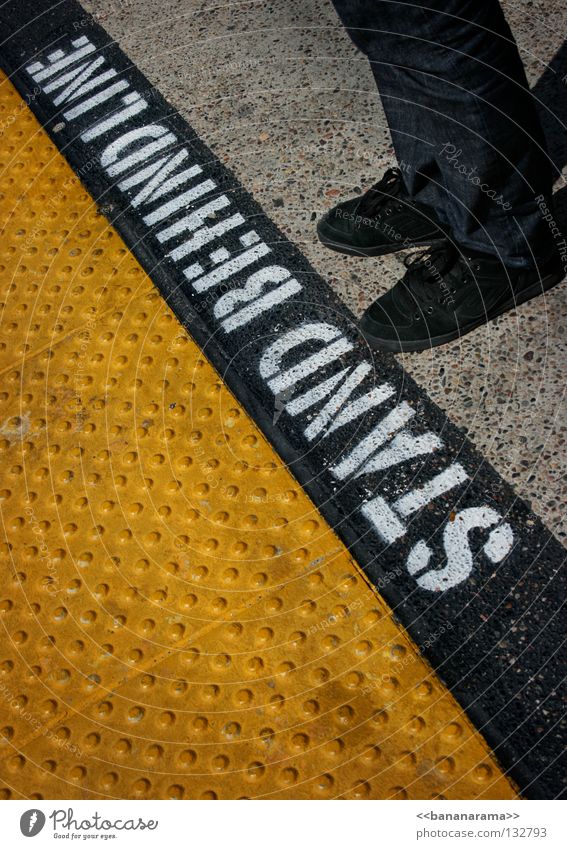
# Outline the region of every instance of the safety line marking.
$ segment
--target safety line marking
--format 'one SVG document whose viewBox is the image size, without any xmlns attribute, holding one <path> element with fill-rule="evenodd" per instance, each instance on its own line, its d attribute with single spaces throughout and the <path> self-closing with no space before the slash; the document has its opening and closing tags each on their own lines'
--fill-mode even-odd
<svg viewBox="0 0 567 849">
<path fill-rule="evenodd" d="M 4 63 L 21 92 L 38 91 L 29 104 L 162 292 L 166 300 L 188 328 L 390 604 L 517 779 L 537 795 L 555 795 L 558 786 L 557 733 L 561 671 L 558 657 L 545 667 L 541 692 L 530 684 L 540 676 L 541 659 L 551 657 L 562 636 L 562 618 L 556 615 L 566 580 L 558 574 L 565 552 L 533 513 L 494 472 L 460 432 L 389 355 L 373 355 L 364 344 L 348 311 L 233 177 L 96 23 L 73 0 L 64 0 L 47 21 L 26 19 L 24 11 L 13 12 L 18 35 L 4 51 Z M 450 637 L 431 639 L 448 620 L 455 624 Z M 82 20 L 80 36 L 72 27 Z M 57 59 L 48 58 L 57 44 Z"/>
</svg>

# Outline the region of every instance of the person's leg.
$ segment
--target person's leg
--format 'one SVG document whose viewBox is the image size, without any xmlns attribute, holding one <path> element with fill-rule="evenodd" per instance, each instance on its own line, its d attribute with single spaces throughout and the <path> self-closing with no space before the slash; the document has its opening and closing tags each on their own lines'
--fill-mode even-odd
<svg viewBox="0 0 567 849">
<path fill-rule="evenodd" d="M 527 267 L 553 253 L 554 246 L 549 229 L 543 220 L 535 197 L 542 195 L 549 201 L 551 193 L 551 175 L 542 133 L 517 48 L 497 0 L 331 0 L 353 41 L 369 58 L 391 131 L 395 150 L 410 197 L 435 209 L 439 218 L 449 224 L 456 242 L 466 248 L 497 255 L 507 267 Z"/>
</svg>

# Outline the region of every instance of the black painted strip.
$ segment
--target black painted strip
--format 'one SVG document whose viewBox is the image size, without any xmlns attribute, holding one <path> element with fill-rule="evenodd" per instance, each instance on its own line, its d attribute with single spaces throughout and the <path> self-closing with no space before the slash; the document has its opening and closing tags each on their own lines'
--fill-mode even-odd
<svg viewBox="0 0 567 849">
<path fill-rule="evenodd" d="M 293 244 L 289 243 L 240 184 L 87 13 L 74 0 L 63 0 L 52 7 L 48 0 L 4 4 L 0 14 L 10 36 L 1 49 L 0 60 L 16 86 L 105 213 L 158 286 L 163 295 L 353 553 L 528 797 L 551 798 L 561 795 L 561 647 L 566 624 L 562 609 L 566 577 L 559 572 L 565 553 L 560 544 L 390 355 L 372 355 L 358 334 L 353 317 Z M 156 235 L 208 202 L 225 196 L 230 203 L 199 224 L 211 228 L 238 212 L 244 220 L 220 237 L 175 260 L 165 254 L 195 234 L 187 229 L 160 243 Z M 113 68 L 118 74 L 58 107 L 53 101 L 64 88 L 45 88 L 78 66 L 62 60 L 57 74 L 43 73 L 55 51 L 81 50 L 90 44 L 82 62 L 104 59 L 94 75 Z M 188 152 L 169 176 L 198 164 L 202 170 L 154 200 L 132 201 L 147 182 L 119 185 L 159 159 Z M 370 395 L 354 419 L 334 429 L 349 402 L 338 409 L 315 438 L 306 437 L 306 429 L 356 371 L 361 380 L 349 401 L 376 390 L 382 398 L 374 407 Z M 204 289 L 208 273 L 258 247 L 265 254 L 218 285 Z M 308 325 L 317 325 L 310 338 L 290 348 L 278 363 L 266 353 L 273 343 Z M 427 493 L 427 483 L 440 474 L 451 477 L 452 489 L 432 496 L 420 510 L 404 496 Z M 401 460 L 402 443 L 391 441 L 401 435 L 406 444 L 427 433 L 439 446 L 411 459 Z M 165 207 L 149 224 L 142 219 L 207 180 L 214 181 L 175 212 Z M 251 304 L 241 290 L 251 275 L 275 264 L 281 271 L 255 277 L 255 316 L 239 311 Z M 159 129 L 113 154 L 108 146 L 130 132 L 151 124 Z M 337 381 L 326 395 L 301 412 L 299 398 L 311 393 L 333 377 Z M 82 113 L 75 107 L 122 81 L 128 85 Z M 281 286 L 283 301 L 260 313 L 261 298 Z M 134 111 L 143 98 L 143 108 L 111 129 L 105 122 L 109 116 Z M 153 141 L 159 144 L 133 161 L 125 158 Z M 222 323 L 237 316 L 248 322 L 232 328 Z M 327 346 L 327 362 L 309 364 Z M 221 249 L 227 252 L 213 264 L 210 253 Z M 365 454 L 371 433 L 375 439 L 373 451 Z M 257 240 L 240 238 L 253 229 Z M 302 374 L 289 371 L 302 362 Z M 183 270 L 201 263 L 187 276 Z"/>
</svg>

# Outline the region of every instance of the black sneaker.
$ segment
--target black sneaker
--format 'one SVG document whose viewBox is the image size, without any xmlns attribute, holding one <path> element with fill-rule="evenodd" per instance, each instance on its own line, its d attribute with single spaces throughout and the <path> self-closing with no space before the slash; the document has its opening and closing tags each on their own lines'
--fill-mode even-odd
<svg viewBox="0 0 567 849">
<path fill-rule="evenodd" d="M 390 167 L 385 173 L 381 180 L 363 195 L 337 205 L 322 217 L 317 226 L 318 237 L 326 247 L 349 255 L 368 256 L 378 256 L 398 251 L 406 248 L 432 245 L 445 237 L 435 213 L 429 208 L 412 200 L 407 193 L 399 169 Z"/>
<path fill-rule="evenodd" d="M 536 269 L 508 269 L 495 257 L 468 251 L 461 251 L 448 241 L 440 246 L 406 258 L 407 273 L 390 290 L 371 305 L 360 320 L 360 329 L 368 342 L 374 349 L 397 352 L 422 351 L 454 340 L 505 312 L 548 290 L 562 280 L 564 273 L 559 256 L 555 254 Z"/>
</svg>

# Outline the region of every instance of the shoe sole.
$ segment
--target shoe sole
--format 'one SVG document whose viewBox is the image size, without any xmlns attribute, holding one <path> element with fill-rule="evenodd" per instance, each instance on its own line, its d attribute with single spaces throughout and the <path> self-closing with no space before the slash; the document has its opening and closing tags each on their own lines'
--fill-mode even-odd
<svg viewBox="0 0 567 849">
<path fill-rule="evenodd" d="M 529 300 L 548 291 L 561 282 L 564 276 L 563 271 L 548 275 L 522 292 L 516 299 L 494 309 L 485 316 L 467 325 L 449 333 L 423 340 L 413 341 L 404 341 L 378 338 L 361 326 L 359 327 L 365 339 L 372 348 L 378 351 L 386 351 L 395 353 L 418 352 L 431 349 L 455 340 L 509 311 L 518 307 Z"/>
<path fill-rule="evenodd" d="M 425 240 L 420 240 L 410 241 L 399 244 L 384 245 L 372 248 L 354 248 L 343 243 L 337 242 L 327 238 L 317 230 L 318 239 L 324 246 L 333 251 L 352 256 L 365 257 L 377 257 L 416 247 L 432 247 L 440 244 L 447 239 L 442 236 Z"/>
</svg>

